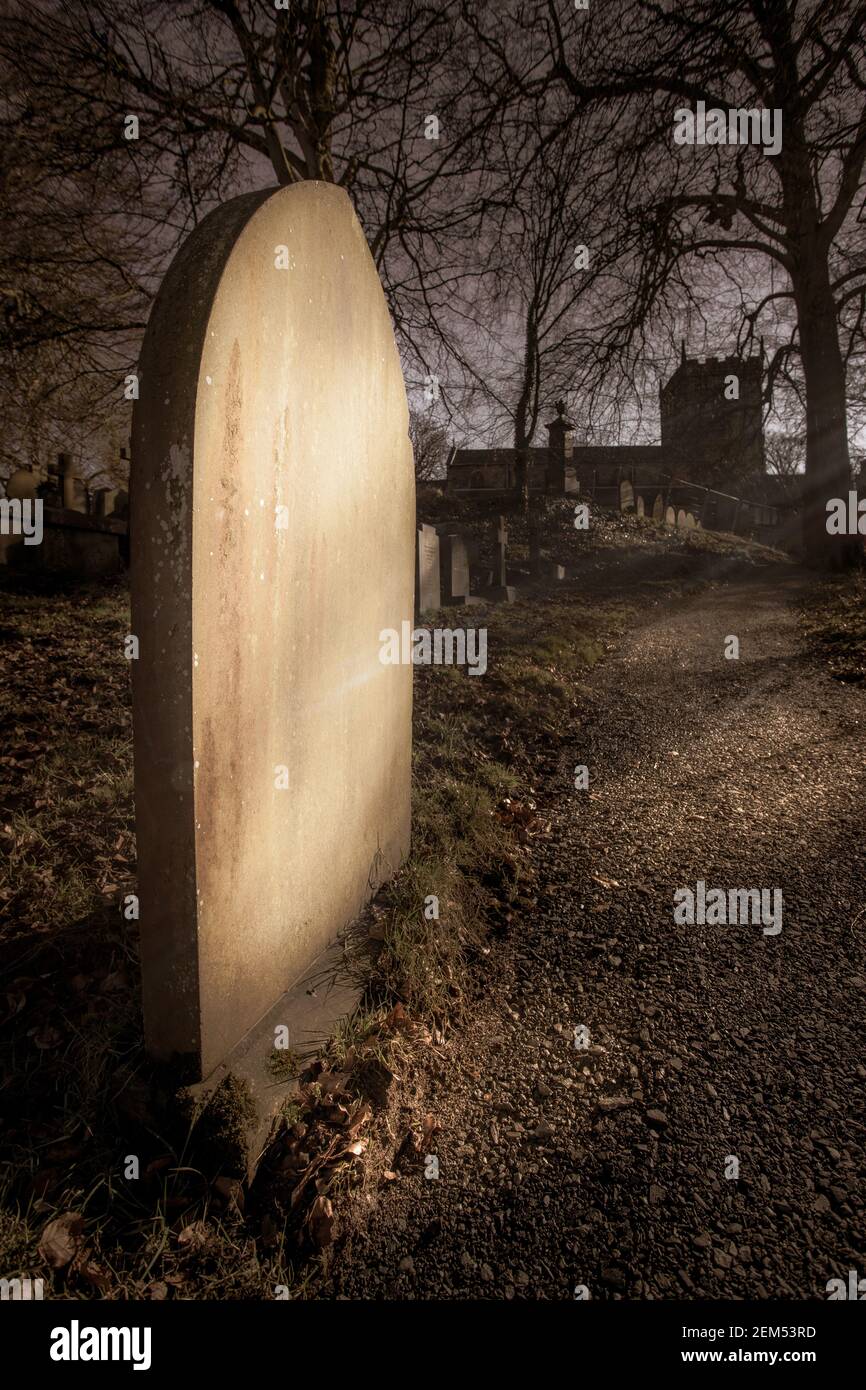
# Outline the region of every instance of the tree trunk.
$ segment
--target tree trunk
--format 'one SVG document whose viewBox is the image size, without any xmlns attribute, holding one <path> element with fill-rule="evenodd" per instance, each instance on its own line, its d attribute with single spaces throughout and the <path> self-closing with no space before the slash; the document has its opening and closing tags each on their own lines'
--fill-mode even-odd
<svg viewBox="0 0 866 1390">
<path fill-rule="evenodd" d="M 857 537 L 831 536 L 827 530 L 827 502 L 832 498 L 846 498 L 851 484 L 846 415 L 845 375 L 839 346 L 837 318 L 825 254 L 817 247 L 814 254 L 804 253 L 802 269 L 792 279 L 798 314 L 801 354 L 805 385 L 807 430 L 803 536 L 806 553 L 811 562 L 840 568 L 855 561 L 858 553 Z"/>
<path fill-rule="evenodd" d="M 525 444 L 517 446 L 516 457 L 516 486 L 518 511 L 525 516 L 529 513 L 529 465 L 528 448 Z"/>
<path fill-rule="evenodd" d="M 523 515 L 528 517 L 530 508 L 529 450 L 529 423 L 533 383 L 536 374 L 538 347 L 537 327 L 534 306 L 531 302 L 526 313 L 523 363 L 521 388 L 514 415 L 514 442 L 516 453 L 516 485 L 518 509 Z"/>
</svg>

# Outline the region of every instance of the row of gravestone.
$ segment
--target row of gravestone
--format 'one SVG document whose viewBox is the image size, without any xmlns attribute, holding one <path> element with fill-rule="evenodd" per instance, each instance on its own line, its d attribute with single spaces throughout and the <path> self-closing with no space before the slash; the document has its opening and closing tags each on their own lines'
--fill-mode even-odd
<svg viewBox="0 0 866 1390">
<path fill-rule="evenodd" d="M 652 519 L 657 522 L 663 522 L 669 526 L 687 529 L 694 529 L 700 525 L 693 513 L 683 508 L 678 509 L 671 505 L 666 506 L 663 495 L 658 493 L 655 498 L 652 509 Z M 633 485 L 625 479 L 620 485 L 620 509 L 624 511 L 634 511 L 638 518 L 646 516 L 646 504 L 642 495 L 635 496 Z"/>
<path fill-rule="evenodd" d="M 56 469 L 49 467 L 47 477 L 43 480 L 32 470 L 20 469 L 13 472 L 6 485 L 6 494 L 9 499 L 32 500 L 41 499 L 46 506 L 103 519 L 112 516 L 119 519 L 127 516 L 128 496 L 125 489 L 104 487 L 90 489 L 82 477 L 75 473 L 72 461 L 67 455 L 59 455 Z"/>
<path fill-rule="evenodd" d="M 448 525 L 438 528 L 425 524 L 418 526 L 416 536 L 415 616 L 447 606 L 470 605 L 483 601 L 510 602 L 516 597 L 516 589 L 508 583 L 506 552 L 508 536 L 505 518 L 500 516 L 496 524 L 494 569 L 483 574 L 478 593 L 471 593 L 470 571 L 478 568 L 480 559 L 479 542 Z"/>
</svg>

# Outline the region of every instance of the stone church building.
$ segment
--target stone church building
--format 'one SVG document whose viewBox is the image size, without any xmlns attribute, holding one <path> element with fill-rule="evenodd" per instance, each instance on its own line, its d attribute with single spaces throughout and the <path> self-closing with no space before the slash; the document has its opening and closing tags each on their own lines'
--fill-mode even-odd
<svg viewBox="0 0 866 1390">
<path fill-rule="evenodd" d="M 688 358 L 683 344 L 680 363 L 670 379 L 660 387 L 661 444 L 651 445 L 593 446 L 574 443 L 575 426 L 567 414 L 564 400 L 557 402 L 557 417 L 547 425 L 548 444 L 529 448 L 529 490 L 554 494 L 587 493 L 603 498 L 626 482 L 647 489 L 660 488 L 673 476 L 703 488 L 728 489 L 747 474 L 760 475 L 764 469 L 761 387 L 762 357 Z M 452 494 L 484 494 L 513 491 L 517 482 L 517 452 L 514 448 L 456 449 L 448 466 L 447 487 Z"/>
</svg>

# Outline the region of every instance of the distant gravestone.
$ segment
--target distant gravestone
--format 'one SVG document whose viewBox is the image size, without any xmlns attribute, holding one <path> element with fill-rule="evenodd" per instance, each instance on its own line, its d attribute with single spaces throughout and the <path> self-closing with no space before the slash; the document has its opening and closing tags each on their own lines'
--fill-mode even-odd
<svg viewBox="0 0 866 1390">
<path fill-rule="evenodd" d="M 696 525 L 696 520 L 694 514 L 688 511 L 685 516 L 685 525 L 686 529 L 695 529 Z"/>
<path fill-rule="evenodd" d="M 620 508 L 622 511 L 633 510 L 635 505 L 634 491 L 632 483 L 627 480 L 623 480 L 620 484 Z"/>
<path fill-rule="evenodd" d="M 177 253 L 151 312 L 139 366 L 140 398 L 134 407 L 131 482 L 133 617 L 141 654 L 133 664 L 136 817 L 145 1028 L 150 1051 L 184 1060 L 188 1075 L 206 1076 L 281 997 L 409 852 L 412 664 L 383 664 L 382 630 L 400 631 L 412 615 L 414 490 L 405 393 L 390 320 L 374 264 L 347 195 L 332 184 L 309 182 L 234 199 L 207 216 Z"/>
<path fill-rule="evenodd" d="M 469 559 L 465 542 L 461 534 L 450 532 L 440 536 L 440 571 L 442 586 L 442 602 L 447 603 L 459 602 L 469 596 L 470 592 Z"/>
<path fill-rule="evenodd" d="M 653 504 L 652 513 L 653 520 L 657 522 L 662 522 L 665 514 L 664 500 L 662 494 L 657 494 Z"/>
<path fill-rule="evenodd" d="M 667 506 L 665 513 L 665 524 L 675 528 L 677 522 L 677 515 L 673 506 Z"/>
<path fill-rule="evenodd" d="M 87 495 L 85 483 L 74 471 L 74 463 L 70 455 L 63 454 L 58 457 L 61 469 L 63 508 L 85 514 L 87 510 Z"/>
<path fill-rule="evenodd" d="M 419 615 L 425 612 L 437 610 L 441 605 L 440 541 L 434 526 L 421 525 L 417 531 L 416 572 L 416 609 Z"/>
<path fill-rule="evenodd" d="M 491 577 L 492 582 L 481 589 L 483 597 L 494 602 L 513 602 L 516 597 L 516 588 L 508 584 L 507 561 L 507 548 L 508 534 L 506 516 L 500 515 L 497 520 L 497 526 L 495 540 L 495 569 Z"/>
<path fill-rule="evenodd" d="M 677 527 L 684 528 L 686 524 L 686 513 L 684 509 L 680 508 L 677 513 L 676 522 Z"/>
<path fill-rule="evenodd" d="M 117 493 L 117 489 L 109 488 L 99 488 L 93 492 L 93 515 L 99 519 L 105 519 L 112 514 Z"/>
<path fill-rule="evenodd" d="M 636 515 L 640 518 L 645 518 L 645 501 L 642 495 L 638 495 L 636 502 Z"/>
<path fill-rule="evenodd" d="M 36 500 L 39 481 L 37 475 L 30 470 L 20 469 L 12 472 L 6 484 L 6 495 L 9 499 L 30 500 Z"/>
</svg>

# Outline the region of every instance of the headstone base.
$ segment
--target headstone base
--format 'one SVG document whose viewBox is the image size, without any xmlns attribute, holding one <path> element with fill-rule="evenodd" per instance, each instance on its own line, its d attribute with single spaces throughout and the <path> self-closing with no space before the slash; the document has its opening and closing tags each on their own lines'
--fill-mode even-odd
<svg viewBox="0 0 866 1390">
<path fill-rule="evenodd" d="M 335 941 L 206 1078 L 177 1092 L 174 1108 L 197 1128 L 192 1143 L 198 1147 L 204 1134 L 213 1135 L 212 1144 L 220 1154 L 226 1175 L 251 1180 L 271 1138 L 275 1135 L 285 1104 L 297 1095 L 301 1084 L 288 1065 L 281 1076 L 280 1060 L 300 1060 L 299 1072 L 360 1002 L 362 991 L 346 972 L 346 938 Z M 289 1046 L 284 1053 L 275 1049 L 276 1030 L 287 1029 Z"/>
<path fill-rule="evenodd" d="M 491 585 L 482 590 L 480 597 L 488 601 L 495 602 L 514 602 L 517 597 L 517 590 L 514 586 L 508 585 Z"/>
</svg>

